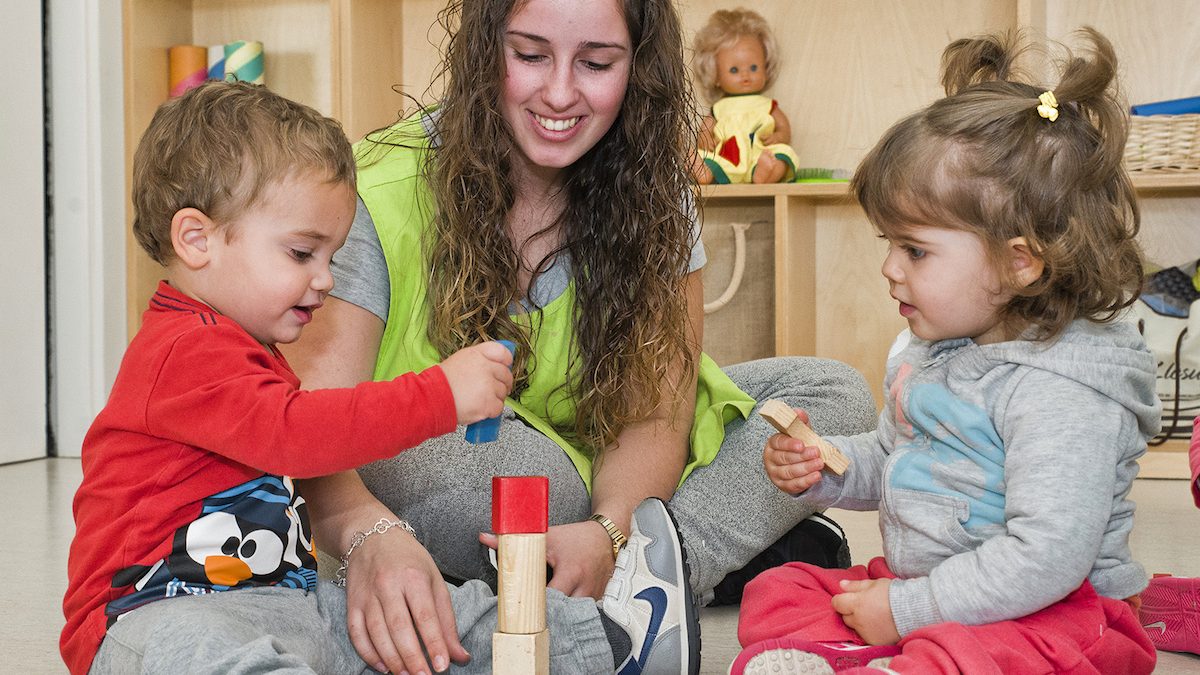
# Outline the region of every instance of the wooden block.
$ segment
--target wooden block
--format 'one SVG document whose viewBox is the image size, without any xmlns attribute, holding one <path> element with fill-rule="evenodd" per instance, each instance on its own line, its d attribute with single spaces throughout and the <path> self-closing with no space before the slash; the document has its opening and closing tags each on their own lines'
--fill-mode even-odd
<svg viewBox="0 0 1200 675">
<path fill-rule="evenodd" d="M 508 675 L 549 675 L 549 651 L 545 601 L 546 587 L 546 532 L 548 524 L 548 477 L 493 477 L 493 529 L 498 536 L 497 557 L 498 579 L 498 625 L 493 637 L 493 673 Z"/>
<path fill-rule="evenodd" d="M 549 640 L 548 631 L 544 630 L 538 633 L 527 635 L 521 635 L 498 632 L 493 634 L 492 667 L 493 675 L 546 675 L 550 674 L 549 661 Z"/>
<path fill-rule="evenodd" d="M 782 401 L 772 399 L 767 401 L 760 407 L 759 414 L 780 432 L 805 443 L 805 445 L 818 447 L 826 468 L 838 475 L 843 475 L 850 463 L 847 457 L 839 450 L 813 431 L 803 420 L 799 418 L 791 407 Z"/>
<path fill-rule="evenodd" d="M 465 433 L 465 440 L 470 443 L 477 444 L 493 442 L 498 439 L 502 418 L 502 414 L 497 416 L 476 422 L 467 426 Z M 504 346 L 515 356 L 516 345 L 508 340 L 497 340 Z"/>
<path fill-rule="evenodd" d="M 498 580 L 498 631 L 503 633 L 522 634 L 534 634 L 546 629 L 545 591 L 546 587 L 546 535 L 542 533 L 529 534 L 502 534 L 498 536 L 499 541 L 497 556 Z"/>
<path fill-rule="evenodd" d="M 492 480 L 492 529 L 495 534 L 531 533 L 546 532 L 548 525 L 548 478 L 544 476 L 494 476 Z"/>
</svg>

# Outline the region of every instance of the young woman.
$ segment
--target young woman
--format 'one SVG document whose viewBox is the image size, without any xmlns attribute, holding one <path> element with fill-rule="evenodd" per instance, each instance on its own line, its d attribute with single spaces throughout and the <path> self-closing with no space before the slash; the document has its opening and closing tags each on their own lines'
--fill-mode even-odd
<svg viewBox="0 0 1200 675">
<path fill-rule="evenodd" d="M 423 533 L 423 549 L 399 537 L 374 537 L 357 549 L 349 566 L 349 622 L 362 651 L 414 638 L 409 614 L 434 615 L 447 639 L 453 639 L 452 615 L 436 602 L 436 571 L 461 579 L 488 577 L 489 484 L 491 475 L 548 474 L 551 486 L 547 557 L 554 570 L 550 586 L 569 595 L 600 597 L 613 570 L 614 555 L 635 507 L 648 496 L 669 500 L 692 563 L 692 588 L 703 594 L 814 511 L 778 491 L 760 474 L 761 451 L 771 427 L 750 415 L 757 400 L 780 398 L 809 411 L 815 427 L 825 433 L 854 433 L 874 426 L 874 405 L 862 377 L 842 363 L 794 358 L 752 362 L 723 371 L 701 354 L 703 315 L 700 269 L 705 262 L 689 175 L 694 115 L 678 20 L 670 0 L 482 0 L 450 5 L 441 18 L 452 34 L 444 58 L 445 93 L 440 106 L 368 136 L 360 145 L 360 209 L 349 241 L 336 260 L 336 290 L 290 357 L 307 388 L 341 386 L 410 370 L 442 353 L 491 338 L 516 342 L 515 389 L 497 443 L 471 446 L 458 435 L 444 437 L 362 471 L 330 477 L 311 487 L 326 506 L 313 519 L 327 550 L 345 552 L 355 532 L 397 512 Z"/>
</svg>

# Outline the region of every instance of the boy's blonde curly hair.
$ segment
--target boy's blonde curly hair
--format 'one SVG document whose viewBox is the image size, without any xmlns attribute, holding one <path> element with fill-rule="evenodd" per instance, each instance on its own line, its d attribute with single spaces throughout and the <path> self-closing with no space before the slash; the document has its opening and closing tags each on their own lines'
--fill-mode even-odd
<svg viewBox="0 0 1200 675">
<path fill-rule="evenodd" d="M 132 176 L 133 230 L 138 243 L 158 264 L 167 265 L 175 255 L 171 240 L 171 225 L 175 212 L 188 207 L 199 209 L 221 228 L 256 203 L 267 186 L 297 174 L 316 175 L 331 183 L 344 183 L 354 190 L 356 171 L 352 149 L 339 123 L 307 106 L 285 98 L 264 87 L 243 82 L 208 81 L 159 106 L 135 151 Z M 234 233 L 226 229 L 227 239 Z"/>
</svg>

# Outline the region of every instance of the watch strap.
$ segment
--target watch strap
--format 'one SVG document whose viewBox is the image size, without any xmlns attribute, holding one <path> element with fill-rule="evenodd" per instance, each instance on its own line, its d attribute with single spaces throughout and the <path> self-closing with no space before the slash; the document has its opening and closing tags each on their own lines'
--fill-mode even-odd
<svg viewBox="0 0 1200 675">
<path fill-rule="evenodd" d="M 608 518 L 601 514 L 595 514 L 590 517 L 590 520 L 597 522 L 605 529 L 612 542 L 613 557 L 615 561 L 619 552 L 625 545 L 627 541 L 626 535 Z"/>
</svg>

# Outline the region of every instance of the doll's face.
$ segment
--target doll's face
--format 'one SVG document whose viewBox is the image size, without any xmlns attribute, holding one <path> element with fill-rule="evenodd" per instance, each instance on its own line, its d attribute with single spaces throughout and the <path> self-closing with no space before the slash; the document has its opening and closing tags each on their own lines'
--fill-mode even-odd
<svg viewBox="0 0 1200 675">
<path fill-rule="evenodd" d="M 721 48 L 716 55 L 717 77 L 717 86 L 728 95 L 747 94 L 757 94 L 765 88 L 767 75 L 765 53 L 762 43 L 754 36 L 741 36 L 731 45 Z"/>
</svg>

